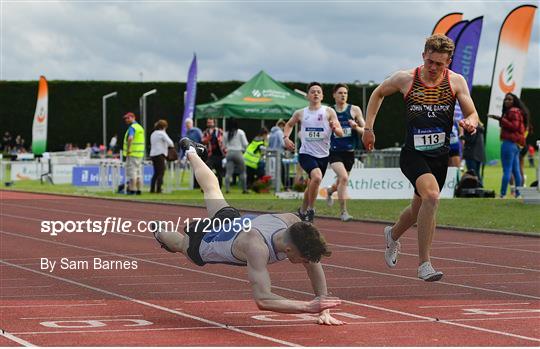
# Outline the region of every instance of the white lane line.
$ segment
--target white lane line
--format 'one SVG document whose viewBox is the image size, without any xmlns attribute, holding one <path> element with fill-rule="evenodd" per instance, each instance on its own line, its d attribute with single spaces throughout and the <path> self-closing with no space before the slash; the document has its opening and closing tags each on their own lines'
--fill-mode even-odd
<svg viewBox="0 0 540 349">
<path fill-rule="evenodd" d="M 131 302 L 184 317 L 188 318 L 218 327 L 223 329 L 228 330 L 246 335 L 260 339 L 265 340 L 287 346 L 301 346 L 298 344 L 285 341 L 275 338 L 244 330 L 239 328 L 200 317 L 155 304 L 144 301 L 114 292 L 85 284 L 73 280 L 58 276 L 49 274 L 29 268 L 0 260 L 0 263 L 11 266 L 11 267 L 20 269 L 68 283 L 74 285 L 119 298 Z"/>
<path fill-rule="evenodd" d="M 476 306 L 474 307 L 485 306 L 489 306 L 510 305 L 528 305 L 531 303 L 525 302 L 520 302 L 518 303 L 478 303 L 470 304 L 450 305 L 446 305 L 426 306 L 418 306 L 418 308 L 442 308 L 461 307 L 469 307 Z"/>
<path fill-rule="evenodd" d="M 41 288 L 48 288 L 53 286 L 51 285 L 44 285 L 30 286 L 23 285 L 19 286 L 0 286 L 0 289 L 24 289 Z M 0 281 L 4 281 L 5 280 L 0 280 Z"/>
<path fill-rule="evenodd" d="M 25 295 L 20 294 L 18 295 L 1 295 L 0 298 L 20 298 L 24 299 L 24 298 L 43 297 L 50 297 L 69 296 L 76 296 L 80 294 L 69 293 L 71 294 L 51 294 Z"/>
<path fill-rule="evenodd" d="M 517 270 L 534 272 L 536 273 L 540 273 L 540 269 L 533 269 L 520 267 L 516 267 L 504 265 L 488 263 L 479 262 L 475 261 L 470 261 L 458 259 L 441 257 L 431 256 L 430 258 L 433 260 L 441 260 L 462 263 L 469 264 L 486 266 Z M 377 252 L 384 252 L 384 249 L 373 249 L 369 248 L 355 247 L 348 245 L 345 247 L 354 248 L 362 251 Z M 400 252 L 400 255 L 404 255 L 414 257 L 418 257 L 418 255 L 416 254 Z M 338 246 L 342 247 L 345 245 L 340 245 L 336 244 L 328 243 L 328 245 L 333 246 Z"/>
<path fill-rule="evenodd" d="M 31 305 L 10 305 L 8 306 L 4 305 L 0 305 L 0 308 L 22 308 L 47 307 L 67 307 L 98 306 L 106 306 L 109 304 L 103 303 L 90 303 L 88 304 L 48 304 L 42 305 L 44 304 L 38 305 L 33 304 Z"/>
<path fill-rule="evenodd" d="M 488 266 L 510 269 L 527 271 L 540 273 L 540 269 L 534 269 L 493 264 L 449 258 L 431 256 L 431 259 L 438 260 L 442 260 L 455 262 L 468 264 Z M 328 243 L 328 245 L 338 247 L 358 250 L 360 251 L 381 252 L 385 251 L 382 249 L 367 248 Z M 155 238 L 145 235 L 133 234 L 116 232 L 109 234 L 116 235 L 122 235 L 153 240 Z M 41 222 L 43 220 L 22 216 L 11 215 L 0 213 L 0 217 L 2 215 L 21 219 Z M 333 230 L 337 232 L 342 232 L 367 235 L 373 237 L 379 235 L 363 233 L 356 233 L 340 230 Z M 399 254 L 409 256 L 418 257 L 418 254 L 411 254 L 402 252 Z M 72 211 L 58 210 L 65 213 L 77 213 Z M 92 215 L 103 218 L 109 217 L 106 215 Z M 489 246 L 476 245 L 479 247 L 483 247 L 488 248 Z M 448 243 L 458 244 L 462 245 L 462 243 L 444 242 Z M 401 237 L 404 239 L 412 239 L 414 238 Z M 85 212 L 76 212 L 81 214 L 85 214 Z M 39 209 L 46 210 L 44 207 Z M 132 220 L 136 221 L 138 220 L 134 219 Z M 498 248 L 497 246 L 492 248 Z"/>
<path fill-rule="evenodd" d="M 487 285 L 508 284 L 527 284 L 529 283 L 540 284 L 540 280 L 532 280 L 530 281 L 508 281 L 492 282 L 488 282 L 484 283 Z"/>
<path fill-rule="evenodd" d="M 252 299 L 229 299 L 225 300 L 203 300 L 187 301 L 183 301 L 183 303 L 221 303 L 248 302 L 254 303 L 254 300 Z M 183 310 L 180 308 L 175 308 L 175 310 Z"/>
<path fill-rule="evenodd" d="M 538 254 L 540 254 L 540 251 L 536 250 L 516 249 L 508 247 L 476 244 L 471 242 L 464 243 L 451 241 L 443 241 L 434 241 L 434 247 L 437 247 L 437 244 L 442 243 L 468 247 L 472 246 L 480 248 L 497 249 Z M 4 205 L 48 211 L 65 213 L 82 214 L 104 218 L 108 217 L 109 215 L 92 214 L 82 211 L 73 211 L 56 209 L 52 209 L 32 206 L 9 204 Z M 348 231 L 332 228 L 332 231 L 336 232 L 340 232 L 358 235 L 364 235 L 372 237 L 381 237 L 383 235 Z M 28 219 L 33 220 L 32 218 L 21 216 L 9 215 L 4 213 L 0 213 L 2 215 L 23 219 Z M 354 246 L 350 246 L 334 244 L 328 244 L 332 246 L 338 246 L 343 248 L 356 249 Z M 117 234 L 128 235 L 154 239 L 150 237 L 132 234 L 120 233 Z M 136 218 L 124 217 L 127 219 L 135 221 L 143 221 Z M 414 238 L 406 237 L 402 237 L 403 240 L 417 240 Z M 434 259 L 453 260 L 439 257 L 430 257 Z M 532 269 L 529 271 L 540 272 L 540 270 Z M 379 252 L 384 252 L 384 250 L 375 250 Z M 176 217 L 178 216 L 174 215 L 172 216 Z M 402 241 L 402 244 L 406 242 Z M 366 249 L 369 250 L 374 250 L 372 249 Z"/>
<path fill-rule="evenodd" d="M 351 286 L 328 286 L 329 289 L 348 289 L 367 288 L 377 288 L 398 287 L 424 287 L 424 285 L 420 284 L 414 285 L 406 284 L 403 284 L 399 285 L 371 285 Z"/>
<path fill-rule="evenodd" d="M 252 291 L 248 289 L 224 289 L 220 290 L 195 290 L 173 291 L 160 291 L 148 292 L 151 294 L 181 294 L 190 293 L 188 294 L 195 293 L 223 293 L 227 292 L 244 293 L 251 293 Z"/>
<path fill-rule="evenodd" d="M 116 275 L 96 276 L 89 277 L 87 278 L 94 279 L 117 278 L 145 278 L 166 277 L 178 277 L 184 275 L 182 274 L 163 274 L 159 275 Z M 129 258 L 129 255 L 125 255 L 128 256 Z"/>
<path fill-rule="evenodd" d="M 332 277 L 326 278 L 326 281 L 333 280 L 360 280 L 371 279 L 374 277 L 370 276 L 365 276 L 367 277 L 358 276 L 360 277 L 345 277 L 339 278 L 341 277 L 330 278 Z M 304 282 L 307 280 L 304 278 L 300 279 L 281 279 L 278 281 L 287 282 Z M 303 274 L 305 275 L 306 273 L 304 270 Z"/>
<path fill-rule="evenodd" d="M 367 296 L 368 299 L 373 299 L 382 298 L 386 299 L 387 298 L 407 298 L 426 297 L 430 297 L 449 296 L 456 296 L 469 295 L 473 293 L 434 293 L 432 294 L 424 294 L 404 295 L 399 295 L 389 296 L 385 295 L 373 296 Z"/>
<path fill-rule="evenodd" d="M 143 317 L 143 315 L 139 314 L 134 314 L 130 315 L 94 315 L 72 316 L 67 316 L 53 315 L 45 317 L 26 317 L 18 318 L 22 320 L 35 319 L 64 319 L 81 318 L 85 319 L 96 318 L 105 318 L 126 317 Z"/>
<path fill-rule="evenodd" d="M 33 344 L 14 335 L 3 330 L 3 329 L 1 330 L 0 331 L 0 335 L 17 343 L 23 346 L 28 347 L 32 347 L 37 346 Z"/>
<path fill-rule="evenodd" d="M 446 285 L 460 287 L 482 291 L 505 294 L 509 295 L 522 297 L 534 299 L 540 299 L 539 296 L 517 293 L 512 292 L 486 288 L 466 285 L 441 281 L 437 281 L 436 284 L 441 285 Z M 344 266 L 332 264 L 323 263 L 324 266 L 353 271 L 357 271 L 381 275 L 401 278 L 405 279 L 412 280 L 422 283 L 425 282 L 416 277 L 412 277 L 394 274 L 384 272 L 380 272 L 358 268 Z"/>
<path fill-rule="evenodd" d="M 56 334 L 94 333 L 125 332 L 179 331 L 184 330 L 199 330 L 216 329 L 212 326 L 197 326 L 193 327 L 178 327 L 156 328 L 134 329 L 100 330 L 73 330 L 51 331 L 13 332 L 17 335 L 33 335 Z M 410 323 L 432 323 L 441 322 L 441 320 L 432 319 L 434 320 L 406 320 L 374 321 L 369 321 L 347 322 L 347 326 L 354 325 L 369 325 L 367 326 L 378 325 L 403 324 Z M 280 323 L 247 325 L 237 326 L 240 328 L 283 328 L 304 326 L 305 327 L 310 327 L 321 326 L 313 322 L 307 322 L 298 321 L 293 324 L 289 323 L 280 324 Z M 502 317 L 500 318 L 456 319 L 442 320 L 445 321 L 465 321 L 488 321 L 521 320 L 540 319 L 540 317 Z"/>
<path fill-rule="evenodd" d="M 198 282 L 166 282 L 162 283 L 156 282 L 133 283 L 120 283 L 117 285 L 122 286 L 128 286 L 149 285 L 155 286 L 160 285 L 180 285 L 201 284 L 216 284 L 216 281 L 202 281 Z"/>
<path fill-rule="evenodd" d="M 525 273 L 472 273 L 470 274 L 446 274 L 447 277 L 469 277 L 488 276 L 499 276 L 518 275 L 525 275 Z"/>
<path fill-rule="evenodd" d="M 162 263 L 124 255 L 111 252 L 107 253 L 120 257 L 129 258 L 153 264 L 196 273 L 206 275 L 233 280 L 249 284 L 248 280 L 205 271 L 199 269 L 195 269 Z M 372 309 L 389 312 L 412 317 L 436 321 L 435 318 L 428 317 L 396 310 L 347 300 L 343 300 L 342 302 Z M 99 253 L 106 253 L 108 252 L 64 243 L 63 243 L 32 237 L 25 235 L 3 231 L 0 230 L 0 233 L 43 242 L 65 246 Z M 524 339 L 529 339 L 529 338 L 505 332 L 495 331 L 488 329 L 460 324 L 447 321 L 440 321 L 438 322 L 453 326 L 463 327 L 485 332 L 498 334 L 506 336 Z M 488 289 L 464 285 L 455 284 L 438 281 L 437 284 L 444 284 L 454 286 L 458 286 L 492 292 L 498 293 L 509 294 L 529 298 L 540 299 L 540 297 L 533 296 Z M 416 278 L 372 271 L 336 265 L 324 264 L 323 265 L 347 270 L 364 271 L 372 273 L 397 277 L 413 280 L 423 283 L 424 282 Z M 312 293 L 288 288 L 279 286 L 273 286 L 273 288 L 297 293 L 312 296 Z M 48 274 L 43 275 L 50 276 Z"/>
</svg>

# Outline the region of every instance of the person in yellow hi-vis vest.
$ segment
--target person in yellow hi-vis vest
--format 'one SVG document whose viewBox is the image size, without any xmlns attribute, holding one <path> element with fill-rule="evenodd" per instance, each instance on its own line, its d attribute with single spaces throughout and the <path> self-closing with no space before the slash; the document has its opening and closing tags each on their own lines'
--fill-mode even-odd
<svg viewBox="0 0 540 349">
<path fill-rule="evenodd" d="M 250 189 L 254 181 L 254 177 L 257 176 L 257 178 L 264 176 L 264 168 L 261 164 L 262 154 L 262 150 L 264 150 L 267 145 L 268 129 L 265 127 L 263 127 L 254 139 L 249 143 L 243 156 L 245 165 L 246 167 L 247 185 Z"/>
<path fill-rule="evenodd" d="M 142 126 L 136 121 L 135 113 L 129 112 L 123 117 L 125 123 L 129 126 L 124 136 L 123 146 L 123 150 L 126 160 L 125 174 L 128 183 L 127 194 L 130 195 L 141 195 L 142 179 L 142 163 L 145 153 L 145 132 Z"/>
</svg>

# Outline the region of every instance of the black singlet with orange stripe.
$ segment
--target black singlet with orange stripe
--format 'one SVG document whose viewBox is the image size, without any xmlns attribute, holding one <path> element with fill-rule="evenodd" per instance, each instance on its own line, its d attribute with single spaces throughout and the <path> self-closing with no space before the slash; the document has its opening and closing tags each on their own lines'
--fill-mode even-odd
<svg viewBox="0 0 540 349">
<path fill-rule="evenodd" d="M 450 84 L 449 77 L 449 72 L 446 68 L 442 81 L 438 85 L 430 87 L 425 85 L 420 78 L 421 67 L 415 68 L 413 84 L 405 97 L 407 131 L 405 144 L 405 148 L 419 151 L 426 156 L 435 157 L 449 152 L 450 133 L 452 129 L 455 105 L 456 99 Z"/>
</svg>

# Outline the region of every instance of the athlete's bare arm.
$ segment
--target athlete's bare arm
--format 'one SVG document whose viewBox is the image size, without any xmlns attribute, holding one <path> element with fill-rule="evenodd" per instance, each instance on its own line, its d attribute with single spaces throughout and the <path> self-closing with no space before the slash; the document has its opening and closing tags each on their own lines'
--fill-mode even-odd
<svg viewBox="0 0 540 349">
<path fill-rule="evenodd" d="M 337 115 L 334 109 L 332 108 L 327 108 L 327 115 L 330 127 L 336 136 L 341 137 L 345 134 L 344 133 L 340 123 L 337 117 Z"/>
<path fill-rule="evenodd" d="M 363 135 L 365 124 L 362 111 L 359 106 L 352 105 L 351 110 L 351 114 L 354 120 L 349 120 L 349 125 L 361 136 Z"/>
<path fill-rule="evenodd" d="M 452 72 L 450 76 L 450 82 L 459 103 L 464 116 L 464 118 L 459 122 L 459 126 L 469 133 L 474 134 L 478 125 L 479 118 L 469 91 L 466 81 L 462 75 Z"/>
<path fill-rule="evenodd" d="M 290 140 L 290 136 L 293 129 L 296 124 L 301 122 L 302 115 L 303 113 L 303 109 L 300 109 L 295 111 L 290 119 L 289 119 L 284 128 L 284 144 L 286 149 L 293 151 L 295 150 L 295 146 L 294 142 Z"/>
<path fill-rule="evenodd" d="M 365 149 L 369 151 L 373 150 L 375 141 L 375 135 L 373 131 L 373 126 L 379 109 L 385 97 L 400 92 L 405 95 L 412 84 L 414 74 L 414 70 L 410 70 L 408 71 L 398 71 L 381 83 L 373 92 L 369 100 L 366 113 L 366 120 L 365 129 L 362 138 Z"/>
<path fill-rule="evenodd" d="M 333 297 L 317 297 L 313 300 L 309 302 L 292 300 L 282 297 L 271 292 L 271 280 L 267 268 L 267 264 L 269 256 L 269 251 L 266 245 L 256 233 L 250 234 L 249 238 L 248 247 L 246 252 L 248 273 L 248 277 L 251 284 L 253 295 L 258 308 L 262 310 L 268 310 L 283 313 L 319 313 L 325 310 L 337 306 L 342 302 L 338 299 Z"/>
<path fill-rule="evenodd" d="M 325 275 L 320 262 L 318 263 L 305 263 L 303 264 L 306 270 L 316 297 L 327 297 L 328 293 Z M 318 324 L 331 325 L 339 325 L 343 324 L 343 322 L 332 317 L 329 310 L 327 309 L 320 312 L 318 320 Z"/>
</svg>

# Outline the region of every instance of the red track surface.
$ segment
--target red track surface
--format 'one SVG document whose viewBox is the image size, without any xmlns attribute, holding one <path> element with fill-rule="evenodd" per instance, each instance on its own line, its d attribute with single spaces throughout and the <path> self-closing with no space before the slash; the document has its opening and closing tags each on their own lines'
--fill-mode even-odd
<svg viewBox="0 0 540 349">
<path fill-rule="evenodd" d="M 51 346 L 375 346 L 538 346 L 540 342 L 540 273 L 539 264 L 540 238 L 475 233 L 438 229 L 432 251 L 434 265 L 445 272 L 442 282 L 428 283 L 416 279 L 417 251 L 415 234 L 411 231 L 402 238 L 402 252 L 398 266 L 391 270 L 384 263 L 383 225 L 357 222 L 345 224 L 335 220 L 319 219 L 315 222 L 325 235 L 334 253 L 323 262 L 330 292 L 344 300 L 335 316 L 348 322 L 346 326 L 330 327 L 317 326 L 309 315 L 286 315 L 259 311 L 251 299 L 245 268 L 219 265 L 197 267 L 178 254 L 173 255 L 158 248 L 150 233 L 133 232 L 100 236 L 94 233 L 62 233 L 55 237 L 40 231 L 41 220 L 103 220 L 107 217 L 121 217 L 134 221 L 159 219 L 176 221 L 178 217 L 205 217 L 205 210 L 197 208 L 30 194 L 2 191 L 0 246 L 0 327 L 5 331 L 0 337 L 0 346 L 36 345 Z M 286 297 L 305 300 L 311 297 L 311 288 L 302 266 L 281 262 L 270 267 L 275 292 Z M 63 257 L 89 261 L 90 270 L 62 270 L 57 266 L 53 272 L 40 269 L 40 258 L 58 259 Z M 137 261 L 137 270 L 92 270 L 92 259 Z"/>
</svg>

